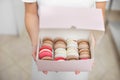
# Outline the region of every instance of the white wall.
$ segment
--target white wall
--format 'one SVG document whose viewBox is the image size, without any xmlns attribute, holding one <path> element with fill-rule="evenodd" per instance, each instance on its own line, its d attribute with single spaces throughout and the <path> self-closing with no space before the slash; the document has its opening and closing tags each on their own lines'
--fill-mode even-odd
<svg viewBox="0 0 120 80">
<path fill-rule="evenodd" d="M 120 10 L 120 0 L 113 0 L 112 6 L 112 10 Z M 108 6 L 110 2 L 109 1 L 111 0 L 109 0 L 107 4 L 107 8 L 108 10 Z"/>
<path fill-rule="evenodd" d="M 120 10 L 120 0 L 113 0 L 113 3 L 112 10 Z"/>
<path fill-rule="evenodd" d="M 16 28 L 15 20 L 13 10 L 14 12 L 13 7 L 11 0 L 1 0 L 0 3 L 0 34 L 16 34 L 17 33 Z"/>
<path fill-rule="evenodd" d="M 0 0 L 0 34 L 4 34 L 17 35 L 20 31 L 21 33 L 22 28 L 23 30 L 24 24 L 24 7 L 22 1 L 23 0 Z"/>
<path fill-rule="evenodd" d="M 22 0 L 12 0 L 13 5 L 14 7 L 15 19 L 16 21 L 15 22 L 17 26 L 17 30 L 20 35 L 21 33 L 25 27 L 24 22 L 24 2 L 23 4 Z"/>
</svg>

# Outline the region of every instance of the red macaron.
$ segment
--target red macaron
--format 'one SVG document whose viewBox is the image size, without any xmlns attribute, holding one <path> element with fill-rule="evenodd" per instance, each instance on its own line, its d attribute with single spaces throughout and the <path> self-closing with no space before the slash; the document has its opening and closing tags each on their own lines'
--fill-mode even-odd
<svg viewBox="0 0 120 80">
<path fill-rule="evenodd" d="M 48 51 L 43 51 L 39 53 L 39 59 L 42 59 L 44 57 L 52 57 L 52 52 Z"/>
<path fill-rule="evenodd" d="M 48 46 L 41 46 L 39 50 L 40 51 L 43 49 L 48 49 L 52 51 L 52 47 Z"/>
</svg>

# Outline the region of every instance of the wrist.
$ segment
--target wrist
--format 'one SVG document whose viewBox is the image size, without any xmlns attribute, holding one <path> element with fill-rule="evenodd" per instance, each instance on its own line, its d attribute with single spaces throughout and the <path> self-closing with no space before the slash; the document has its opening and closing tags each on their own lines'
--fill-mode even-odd
<svg viewBox="0 0 120 80">
<path fill-rule="evenodd" d="M 33 51 L 37 50 L 37 45 L 32 45 L 32 51 Z"/>
</svg>

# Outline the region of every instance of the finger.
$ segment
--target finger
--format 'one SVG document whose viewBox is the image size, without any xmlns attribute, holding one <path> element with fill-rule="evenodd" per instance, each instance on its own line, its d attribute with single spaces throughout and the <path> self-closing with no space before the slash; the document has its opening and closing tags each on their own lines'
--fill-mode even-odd
<svg viewBox="0 0 120 80">
<path fill-rule="evenodd" d="M 34 54 L 32 54 L 34 61 L 36 61 L 36 55 Z"/>
<path fill-rule="evenodd" d="M 48 71 L 43 71 L 43 72 L 46 76 L 48 73 Z"/>
<path fill-rule="evenodd" d="M 80 71 L 75 71 L 75 73 L 76 75 L 80 74 Z"/>
<path fill-rule="evenodd" d="M 32 51 L 32 55 L 35 62 L 36 60 L 36 49 L 37 51 L 36 47 L 33 47 Z"/>
</svg>

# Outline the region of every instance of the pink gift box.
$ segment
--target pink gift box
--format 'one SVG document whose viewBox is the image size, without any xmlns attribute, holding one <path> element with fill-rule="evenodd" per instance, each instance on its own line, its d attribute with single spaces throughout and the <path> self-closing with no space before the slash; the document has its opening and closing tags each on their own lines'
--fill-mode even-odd
<svg viewBox="0 0 120 80">
<path fill-rule="evenodd" d="M 94 53 L 95 43 L 98 43 L 103 35 L 105 30 L 104 27 L 104 23 L 102 13 L 103 12 L 99 9 L 89 8 L 80 8 L 66 7 L 62 7 L 42 6 L 39 8 L 40 12 L 40 30 L 38 43 L 37 54 L 36 58 L 37 62 L 38 70 L 41 71 L 74 71 L 78 70 L 83 71 L 87 71 L 87 72 L 91 70 L 93 65 L 94 59 Z M 64 61 L 54 61 L 42 60 L 38 59 L 39 47 L 41 46 L 41 42 L 42 38 L 47 37 L 45 36 L 53 38 L 57 37 L 61 37 L 65 39 L 71 38 L 74 39 L 83 39 L 88 40 L 90 44 L 91 58 L 91 59 L 84 60 L 80 60 Z"/>
</svg>

